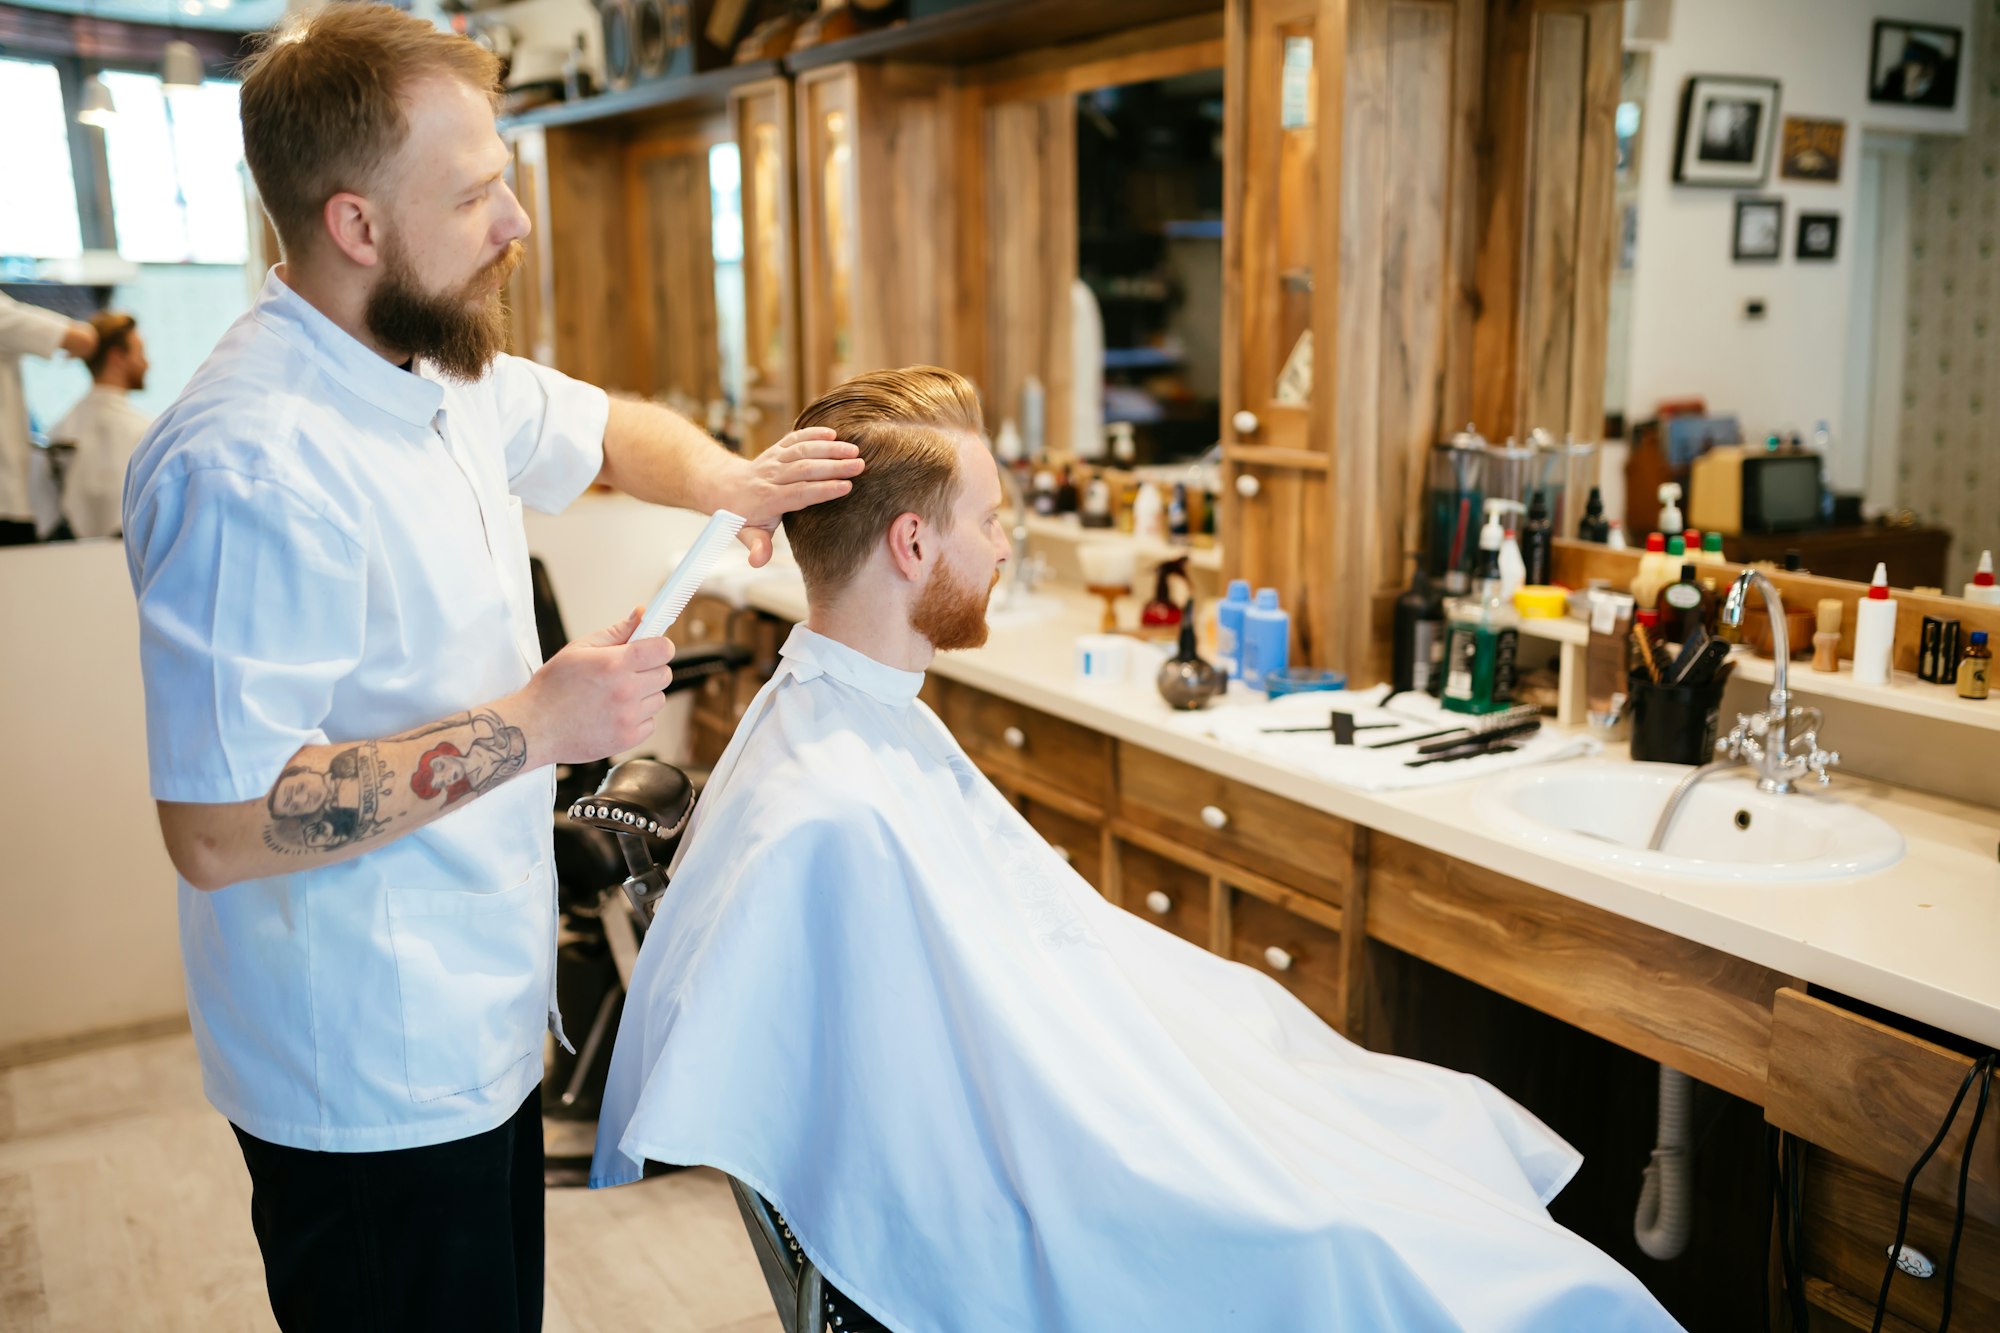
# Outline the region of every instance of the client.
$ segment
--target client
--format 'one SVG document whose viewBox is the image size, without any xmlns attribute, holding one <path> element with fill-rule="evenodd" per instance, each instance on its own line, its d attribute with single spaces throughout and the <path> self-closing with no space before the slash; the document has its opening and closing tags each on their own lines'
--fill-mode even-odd
<svg viewBox="0 0 2000 1333">
<path fill-rule="evenodd" d="M 997 792 L 917 695 L 934 652 L 983 644 L 987 596 L 1008 553 L 999 482 L 973 387 L 953 372 L 924 367 L 858 376 L 806 409 L 796 426 L 832 426 L 868 460 L 850 495 L 785 517 L 811 609 L 714 770 L 635 968 L 600 1121 L 593 1185 L 636 1180 L 646 1159 L 725 1170 L 771 1200 L 829 1281 L 894 1333 L 1155 1330 L 1656 1330 L 1676 1327 L 1634 1276 L 1550 1218 L 1545 1206 L 1581 1163 L 1569 1145 L 1482 1080 L 1355 1047 L 1268 977 L 1187 943 L 1103 901 Z"/>
</svg>

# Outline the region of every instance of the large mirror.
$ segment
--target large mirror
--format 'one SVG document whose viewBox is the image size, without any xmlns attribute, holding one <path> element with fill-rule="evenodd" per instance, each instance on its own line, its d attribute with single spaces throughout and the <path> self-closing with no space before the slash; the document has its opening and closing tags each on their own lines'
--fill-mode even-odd
<svg viewBox="0 0 2000 1333">
<path fill-rule="evenodd" d="M 1887 0 L 1634 0 L 1627 4 L 1605 380 L 1608 437 L 1602 474 L 1609 511 L 1637 535 L 1657 527 L 1661 484 L 1679 484 L 1687 525 L 1722 532 L 1731 559 L 1796 559 L 1808 572 L 1863 581 L 1882 562 L 1893 585 L 1961 592 L 1984 551 L 2000 547 L 2000 460 L 1987 433 L 2000 406 L 1999 253 L 1992 230 L 2000 211 L 2000 103 L 1987 94 L 1995 73 L 1980 64 L 2000 17 L 1969 0 L 1918 5 Z"/>
</svg>

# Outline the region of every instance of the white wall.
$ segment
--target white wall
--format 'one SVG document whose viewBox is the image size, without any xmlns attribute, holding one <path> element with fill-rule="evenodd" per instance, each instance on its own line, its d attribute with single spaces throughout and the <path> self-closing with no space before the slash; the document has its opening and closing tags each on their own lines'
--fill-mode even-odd
<svg viewBox="0 0 2000 1333">
<path fill-rule="evenodd" d="M 120 542 L 96 541 L 0 550 L 0 737 L 5 739 L 4 769 L 0 769 L 0 1036 L 0 1049 L 170 1018 L 184 1012 L 173 871 L 162 846 L 148 789 L 136 615 Z M 597 629 L 650 598 L 700 520 L 615 497 L 590 496 L 559 517 L 530 516 L 530 549 L 547 561 L 572 636 Z M 655 740 L 671 749 L 672 731 L 665 718 Z"/>
<path fill-rule="evenodd" d="M 1864 451 L 1837 448 L 1849 434 L 1867 434 L 1867 423 L 1846 421 L 1847 338 L 1853 287 L 1862 135 L 1867 130 L 1964 133 L 1968 101 L 1980 77 L 1971 60 L 1971 0 L 1675 0 L 1669 39 L 1649 48 L 1654 63 L 1643 117 L 1628 411 L 1633 420 L 1648 418 L 1660 400 L 1700 394 L 1713 410 L 1738 413 L 1748 438 L 1794 429 L 1808 436 L 1816 420 L 1829 420 L 1837 446 L 1835 485 L 1858 490 L 1865 481 Z M 1791 114 L 1846 122 L 1841 179 L 1832 186 L 1780 177 L 1776 144 L 1766 185 L 1742 191 L 1677 185 L 1671 181 L 1680 101 L 1690 74 L 1765 76 L 1780 81 L 1778 121 Z M 1866 97 L 1872 24 L 1877 18 L 1899 18 L 1963 29 L 1957 108 L 1947 112 L 1870 105 Z M 1731 259 L 1734 201 L 1739 194 L 1780 197 L 1785 201 L 1783 257 L 1775 263 L 1735 263 Z M 1799 213 L 1836 212 L 1842 220 L 1838 257 L 1833 263 L 1798 263 L 1793 257 Z M 1762 320 L 1746 321 L 1742 308 L 1753 297 L 1767 305 Z"/>
</svg>

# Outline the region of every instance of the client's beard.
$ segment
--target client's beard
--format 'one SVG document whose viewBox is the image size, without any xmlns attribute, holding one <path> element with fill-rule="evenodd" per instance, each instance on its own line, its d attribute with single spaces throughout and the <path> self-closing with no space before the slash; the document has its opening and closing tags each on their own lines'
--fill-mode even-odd
<svg viewBox="0 0 2000 1333">
<path fill-rule="evenodd" d="M 368 330 L 381 346 L 429 361 L 445 377 L 466 383 L 479 379 L 506 344 L 507 325 L 504 292 L 506 281 L 524 259 L 524 247 L 518 239 L 458 288 L 441 294 L 423 290 L 402 248 L 393 246 L 386 251 L 384 272 L 369 295 L 363 313 Z"/>
<path fill-rule="evenodd" d="M 981 647 L 989 637 L 986 617 L 988 601 L 1000 575 L 996 570 L 986 589 L 978 589 L 970 579 L 963 578 L 941 561 L 933 572 L 910 612 L 910 625 L 939 652 Z"/>
</svg>

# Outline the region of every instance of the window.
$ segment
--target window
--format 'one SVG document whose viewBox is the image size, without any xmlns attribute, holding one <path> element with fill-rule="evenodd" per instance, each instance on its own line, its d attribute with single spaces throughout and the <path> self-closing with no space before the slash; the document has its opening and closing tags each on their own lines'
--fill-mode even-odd
<svg viewBox="0 0 2000 1333">
<path fill-rule="evenodd" d="M 0 189 L 0 255 L 66 259 L 81 254 L 82 245 L 66 117 L 59 77 L 53 64 L 0 58 L 0 126 L 6 127 L 6 189 Z"/>
<path fill-rule="evenodd" d="M 247 219 L 245 193 L 240 173 L 242 158 L 237 85 L 215 80 L 164 95 L 157 75 L 106 70 L 100 77 L 116 103 L 117 119 L 105 133 L 117 249 L 128 260 L 145 263 L 184 262 L 241 264 L 247 257 Z"/>
</svg>

